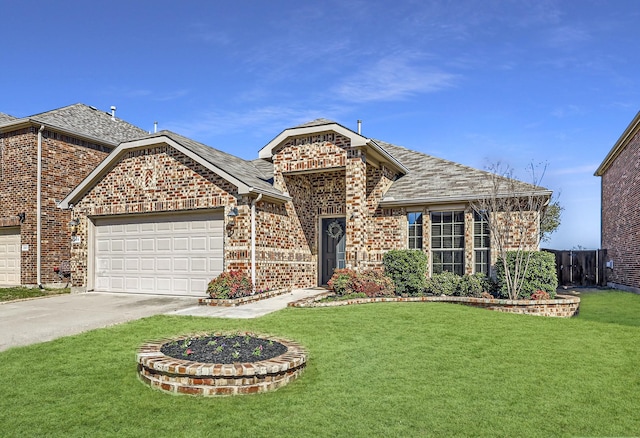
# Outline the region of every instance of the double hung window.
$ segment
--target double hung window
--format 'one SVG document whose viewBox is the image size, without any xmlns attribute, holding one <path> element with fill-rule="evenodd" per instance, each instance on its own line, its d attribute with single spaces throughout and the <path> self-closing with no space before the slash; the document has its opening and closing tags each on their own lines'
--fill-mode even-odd
<svg viewBox="0 0 640 438">
<path fill-rule="evenodd" d="M 460 211 L 449 211 L 445 212 L 431 212 L 431 235 L 432 273 L 436 274 L 448 271 L 460 275 L 464 275 L 464 212 Z"/>
</svg>

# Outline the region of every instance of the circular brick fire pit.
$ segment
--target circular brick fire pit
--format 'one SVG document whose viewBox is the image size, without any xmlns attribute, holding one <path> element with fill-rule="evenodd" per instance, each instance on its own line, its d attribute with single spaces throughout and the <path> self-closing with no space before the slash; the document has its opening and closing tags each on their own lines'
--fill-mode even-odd
<svg viewBox="0 0 640 438">
<path fill-rule="evenodd" d="M 138 372 L 142 381 L 152 387 L 171 393 L 210 396 L 216 396 L 257 393 L 273 390 L 285 385 L 299 376 L 306 365 L 307 353 L 303 347 L 295 342 L 279 338 L 255 335 L 250 333 L 241 334 L 280 343 L 288 348 L 282 355 L 269 359 L 251 362 L 227 364 L 203 363 L 180 359 L 168 356 L 161 352 L 162 346 L 168 343 L 210 335 L 211 334 L 198 334 L 148 342 L 141 346 L 137 354 Z M 223 332 L 214 335 L 225 335 Z"/>
</svg>

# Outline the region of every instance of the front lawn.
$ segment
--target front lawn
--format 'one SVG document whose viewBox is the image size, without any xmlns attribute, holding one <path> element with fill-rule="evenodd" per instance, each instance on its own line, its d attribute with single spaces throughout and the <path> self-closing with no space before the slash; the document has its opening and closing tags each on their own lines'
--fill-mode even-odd
<svg viewBox="0 0 640 438">
<path fill-rule="evenodd" d="M 6 288 L 0 288 L 0 302 L 5 301 L 12 301 L 22 299 L 38 297 L 61 294 L 70 293 L 70 288 L 56 289 L 47 289 L 49 288 L 41 289 L 36 287 L 32 288 L 20 287 L 8 287 Z"/>
<path fill-rule="evenodd" d="M 0 436 L 186 436 L 191 437 L 332 436 L 633 436 L 640 430 L 640 348 L 640 296 L 626 293 L 607 292 L 584 295 L 580 316 L 569 320 L 506 314 L 445 303 L 388 303 L 328 308 L 288 309 L 254 320 L 237 320 L 158 316 L 29 347 L 16 348 L 0 353 Z M 303 344 L 310 352 L 309 366 L 299 379 L 273 393 L 225 398 L 201 398 L 169 395 L 143 385 L 136 376 L 135 353 L 140 344 L 151 339 L 205 330 L 248 330 L 291 338 Z"/>
</svg>

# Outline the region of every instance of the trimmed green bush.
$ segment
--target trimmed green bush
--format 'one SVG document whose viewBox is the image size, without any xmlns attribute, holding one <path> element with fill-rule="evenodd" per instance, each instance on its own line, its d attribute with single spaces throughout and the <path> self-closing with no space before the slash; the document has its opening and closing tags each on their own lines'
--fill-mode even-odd
<svg viewBox="0 0 640 438">
<path fill-rule="evenodd" d="M 427 280 L 426 289 L 427 292 L 438 296 L 443 295 L 449 296 L 456 295 L 460 295 L 460 285 L 462 278 L 457 274 L 446 271 L 442 272 L 443 273 L 434 274 Z"/>
<path fill-rule="evenodd" d="M 441 273 L 432 275 L 427 281 L 426 291 L 435 295 L 459 296 L 468 297 L 482 297 L 483 292 L 491 293 L 492 287 L 491 280 L 486 277 L 483 273 L 477 273 L 471 275 L 467 274 L 460 276 L 450 272 L 446 271 Z"/>
<path fill-rule="evenodd" d="M 555 259 L 554 254 L 544 251 L 522 252 L 511 251 L 507 253 L 507 261 L 510 271 L 513 273 L 515 269 L 516 257 L 520 256 L 523 260 L 521 270 L 525 266 L 527 257 L 530 256 L 527 269 L 526 274 L 522 279 L 522 287 L 517 298 L 520 299 L 529 299 L 532 294 L 540 290 L 548 293 L 551 299 L 555 297 L 557 286 L 557 279 Z M 509 298 L 509 293 L 505 279 L 505 272 L 502 259 L 500 257 L 495 265 L 496 271 L 496 277 L 498 285 L 497 290 L 498 294 L 502 297 Z"/>
<path fill-rule="evenodd" d="M 474 297 L 481 298 L 483 292 L 491 293 L 493 286 L 491 280 L 483 273 L 476 273 L 470 275 L 466 274 L 461 278 L 459 286 L 461 296 Z"/>
<path fill-rule="evenodd" d="M 383 261 L 386 275 L 391 278 L 395 286 L 396 295 L 405 296 L 418 296 L 423 295 L 426 285 L 427 263 L 427 256 L 423 251 L 417 250 L 391 250 L 384 254 Z"/>
</svg>

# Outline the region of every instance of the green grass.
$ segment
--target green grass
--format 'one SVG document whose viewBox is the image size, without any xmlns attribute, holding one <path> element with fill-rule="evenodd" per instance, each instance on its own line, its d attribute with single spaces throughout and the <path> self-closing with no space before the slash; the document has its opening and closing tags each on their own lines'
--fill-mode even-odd
<svg viewBox="0 0 640 438">
<path fill-rule="evenodd" d="M 254 320 L 237 320 L 158 316 L 29 347 L 16 348 L 0 353 L 0 436 L 133 436 L 243 437 L 276 436 L 365 436 L 634 436 L 640 431 L 640 348 L 640 295 L 607 292 L 584 295 L 580 316 L 569 320 L 505 314 L 445 303 L 382 303 L 332 308 L 288 309 Z M 145 386 L 136 378 L 135 351 L 145 340 L 204 330 L 249 330 L 296 339 L 310 350 L 310 363 L 300 379 L 272 393 L 224 398 L 203 398 L 169 395 Z"/>
<path fill-rule="evenodd" d="M 8 288 L 0 288 L 0 302 L 5 301 L 10 301 L 29 298 L 40 297 L 61 294 L 70 293 L 70 288 L 56 289 L 50 289 L 46 288 L 42 289 L 35 287 L 36 288 L 16 287 L 10 287 Z"/>
</svg>

